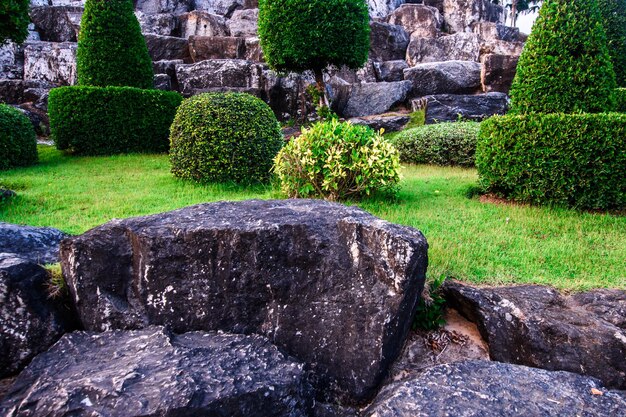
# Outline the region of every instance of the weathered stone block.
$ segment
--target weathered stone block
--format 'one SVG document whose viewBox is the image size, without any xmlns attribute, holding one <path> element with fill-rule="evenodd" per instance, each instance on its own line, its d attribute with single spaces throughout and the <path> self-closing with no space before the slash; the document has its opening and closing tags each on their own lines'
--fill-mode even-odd
<svg viewBox="0 0 626 417">
<path fill-rule="evenodd" d="M 415 66 L 404 70 L 404 78 L 412 83 L 412 90 L 411 95 L 415 97 L 434 94 L 452 93 L 452 94 L 477 92 L 480 88 L 481 64 L 471 61 L 447 61 L 445 62 L 418 64 Z"/>
</svg>

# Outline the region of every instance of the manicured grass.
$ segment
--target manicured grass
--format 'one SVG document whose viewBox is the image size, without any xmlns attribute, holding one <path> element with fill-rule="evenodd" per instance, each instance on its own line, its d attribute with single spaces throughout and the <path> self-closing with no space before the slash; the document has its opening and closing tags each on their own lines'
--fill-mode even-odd
<svg viewBox="0 0 626 417">
<path fill-rule="evenodd" d="M 583 290 L 602 287 L 626 289 L 626 217 L 601 214 L 580 213 L 575 211 L 522 206 L 489 204 L 465 197 L 466 193 L 476 182 L 476 170 L 422 165 L 405 167 L 402 189 L 396 201 L 371 200 L 358 203 L 362 208 L 390 221 L 416 227 L 425 234 L 429 242 L 429 275 L 433 277 L 446 274 L 468 282 L 488 284 L 515 283 L 534 283 L 551 285 L 564 290 Z M 202 186 L 174 179 L 169 172 L 167 155 L 138 155 L 92 158 L 65 157 L 54 149 L 42 147 L 40 151 L 41 164 L 34 167 L 0 172 L 0 184 L 16 191 L 19 196 L 0 206 L 0 221 L 41 226 L 53 226 L 71 233 L 79 233 L 112 219 L 156 213 L 206 201 L 279 198 L 279 194 L 268 186 L 243 187 L 232 185 Z"/>
</svg>

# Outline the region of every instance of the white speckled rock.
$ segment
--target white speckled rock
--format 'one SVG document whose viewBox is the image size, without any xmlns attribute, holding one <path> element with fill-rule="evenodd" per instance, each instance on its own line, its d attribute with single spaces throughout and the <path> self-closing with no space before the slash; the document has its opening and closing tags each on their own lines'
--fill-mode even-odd
<svg viewBox="0 0 626 417">
<path fill-rule="evenodd" d="M 73 85 L 76 81 L 76 54 L 77 44 L 70 42 L 63 42 L 59 43 L 39 41 L 41 42 L 29 42 L 25 44 L 24 53 L 24 79 L 29 80 L 33 80 L 46 81 L 60 85 Z"/>
<path fill-rule="evenodd" d="M 132 219 L 114 221 L 63 242 L 61 251 L 63 270 L 83 324 L 87 330 L 134 329 L 154 324 L 165 325 L 177 332 L 218 329 L 239 333 L 262 333 L 282 349 L 310 366 L 319 398 L 362 404 L 374 394 L 388 367 L 400 351 L 424 282 L 427 259 L 427 242 L 419 231 L 380 220 L 357 208 L 315 200 L 252 201 L 198 205 L 167 213 Z"/>
<path fill-rule="evenodd" d="M 67 335 L 47 352 L 38 356 L 16 380 L 0 406 L 0 414 L 9 417 L 58 417 L 71 415 L 78 417 L 104 416 L 115 417 L 168 416 L 172 417 L 195 416 L 295 417 L 311 415 L 312 391 L 307 383 L 303 366 L 284 355 L 266 339 L 256 335 L 250 336 L 196 332 L 173 336 L 162 328 L 156 327 L 140 331 L 117 331 L 98 334 L 78 332 Z"/>
</svg>

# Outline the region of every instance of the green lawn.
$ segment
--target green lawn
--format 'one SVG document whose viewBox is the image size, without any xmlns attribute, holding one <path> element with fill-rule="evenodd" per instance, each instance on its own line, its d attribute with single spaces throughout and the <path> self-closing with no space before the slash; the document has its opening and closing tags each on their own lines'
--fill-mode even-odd
<svg viewBox="0 0 626 417">
<path fill-rule="evenodd" d="M 363 208 L 387 220 L 421 229 L 429 241 L 430 276 L 448 275 L 469 282 L 490 284 L 507 283 L 529 283 L 546 284 L 567 290 L 581 290 L 599 287 L 626 288 L 626 217 L 584 213 L 566 210 L 506 205 L 486 204 L 466 197 L 467 190 L 476 183 L 476 170 L 427 166 L 409 166 L 404 169 L 404 181 L 398 200 L 394 202 L 371 200 L 358 204 Z M 52 148 L 40 147 L 40 164 L 34 167 L 0 172 L 0 184 L 17 192 L 19 196 L 0 206 L 0 221 L 41 226 L 53 226 L 71 233 L 79 233 L 112 219 L 156 213 L 206 201 L 280 198 L 270 186 L 243 187 L 232 185 L 202 186 L 174 179 L 169 172 L 167 155 L 136 155 L 92 158 L 64 156 Z"/>
</svg>

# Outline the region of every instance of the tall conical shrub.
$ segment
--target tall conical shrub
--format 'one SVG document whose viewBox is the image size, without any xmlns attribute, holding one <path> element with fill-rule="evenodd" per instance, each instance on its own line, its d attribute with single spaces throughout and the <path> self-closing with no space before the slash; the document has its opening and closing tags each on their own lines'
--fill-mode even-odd
<svg viewBox="0 0 626 417">
<path fill-rule="evenodd" d="M 608 50 L 606 36 L 597 0 L 545 0 L 533 29 L 518 63 L 517 73 L 510 91 L 511 101 L 511 112 L 516 114 L 533 113 L 571 113 L 586 112 L 595 113 L 613 110 L 614 104 L 613 92 L 616 87 L 615 75 Z"/>
<path fill-rule="evenodd" d="M 626 87 L 626 0 L 598 0 L 603 19 L 603 23 L 607 34 L 608 47 L 616 75 L 617 84 L 621 87 Z"/>
<path fill-rule="evenodd" d="M 153 87 L 153 72 L 151 59 L 137 19 L 134 13 L 133 0 L 87 0 L 81 23 L 81 28 L 78 41 L 77 60 L 77 66 L 78 84 L 93 86 L 127 86 L 145 89 Z"/>
</svg>

